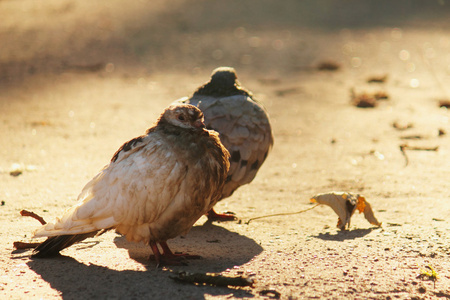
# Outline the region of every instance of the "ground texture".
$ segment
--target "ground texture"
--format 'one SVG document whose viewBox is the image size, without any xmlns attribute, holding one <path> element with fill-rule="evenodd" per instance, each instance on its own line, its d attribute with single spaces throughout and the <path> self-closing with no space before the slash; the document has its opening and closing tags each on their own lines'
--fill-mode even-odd
<svg viewBox="0 0 450 300">
<path fill-rule="evenodd" d="M 0 298 L 5 299 L 143 299 L 236 299 L 240 298 L 321 299 L 450 299 L 450 112 L 438 102 L 449 98 L 450 63 L 449 4 L 431 1 L 318 1 L 282 1 L 142 1 L 64 1 L 6 0 L 0 2 L 0 179 L 0 269 Z M 148 259 L 149 246 L 128 243 L 114 231 L 63 250 L 64 257 L 51 260 L 30 260 L 30 250 L 14 250 L 13 241 L 29 242 L 39 222 L 19 215 L 21 209 L 31 210 L 50 220 L 75 203 L 80 190 L 109 160 L 122 143 L 143 133 L 167 105 L 177 98 L 191 95 L 197 86 L 207 81 L 212 70 L 220 65 L 235 66 L 240 80 L 269 111 L 276 144 L 255 180 L 218 205 L 218 211 L 234 211 L 241 221 L 210 224 L 203 216 L 187 236 L 168 241 L 172 249 L 201 255 L 204 259 L 189 262 L 189 266 L 157 269 Z M 301 214 L 266 218 L 246 223 L 250 218 L 275 213 L 300 211 L 311 207 L 309 200 L 313 195 L 334 190 L 361 193 L 370 202 L 382 227 L 373 227 L 358 212 L 354 215 L 348 232 L 336 229 L 337 216 L 329 207 L 321 206 Z M 179 284 L 168 277 L 180 271 L 197 272 L 218 272 L 228 276 L 248 275 L 255 280 L 254 287 L 238 288 Z M 376 101 L 375 108 L 359 108 L 352 104 L 352 95 L 370 94 L 384 92 L 389 99 Z M 431 264 L 440 278 L 435 282 L 417 276 Z M 340 66 L 337 70 L 318 70 L 322 62 Z M 386 76 L 384 82 L 368 83 L 369 78 Z M 400 149 L 401 145 L 434 151 Z"/>
</svg>

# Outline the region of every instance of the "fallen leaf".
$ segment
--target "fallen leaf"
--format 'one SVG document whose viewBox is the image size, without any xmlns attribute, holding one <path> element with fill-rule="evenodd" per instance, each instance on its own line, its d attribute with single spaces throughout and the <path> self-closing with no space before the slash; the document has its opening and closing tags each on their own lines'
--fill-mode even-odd
<svg viewBox="0 0 450 300">
<path fill-rule="evenodd" d="M 334 71 L 338 70 L 341 66 L 337 62 L 331 61 L 322 61 L 324 62 L 320 62 L 317 66 L 317 69 L 323 71 Z"/>
<path fill-rule="evenodd" d="M 12 172 L 11 170 L 9 174 L 14 177 L 16 177 L 22 174 L 22 171 L 20 170 L 13 170 Z"/>
<path fill-rule="evenodd" d="M 403 123 L 403 124 L 399 122 L 396 121 L 392 123 L 393 128 L 394 128 L 400 131 L 403 131 L 414 127 L 414 124 L 412 123 Z"/>
<path fill-rule="evenodd" d="M 369 83 L 383 83 L 387 80 L 388 76 L 389 75 L 385 74 L 383 75 L 373 76 L 368 78 L 367 81 Z"/>
<path fill-rule="evenodd" d="M 365 203 L 365 207 L 363 211 L 365 217 L 372 225 L 381 226 L 381 222 L 378 221 L 375 217 L 372 209 L 370 203 L 367 202 L 364 197 L 361 197 Z"/>
<path fill-rule="evenodd" d="M 450 100 L 449 100 L 443 99 L 445 100 L 440 100 L 439 103 L 439 107 L 441 107 L 450 108 Z"/>
<path fill-rule="evenodd" d="M 352 98 L 352 102 L 356 107 L 365 108 L 372 108 L 376 106 L 377 106 L 377 100 L 374 96 L 364 93 L 362 94 L 353 96 Z"/>
<path fill-rule="evenodd" d="M 337 227 L 342 230 L 350 227 L 350 221 L 351 217 L 357 209 L 360 213 L 364 213 L 365 218 L 372 224 L 377 226 L 381 226 L 381 223 L 376 219 L 374 215 L 370 204 L 366 200 L 364 196 L 358 194 L 354 194 L 345 192 L 330 192 L 313 196 L 310 200 L 311 202 L 330 206 L 335 212 L 339 216 L 338 220 Z"/>
<path fill-rule="evenodd" d="M 379 92 L 375 92 L 373 95 L 376 100 L 384 100 L 389 99 L 389 95 L 386 92 L 382 91 L 377 91 Z"/>
<path fill-rule="evenodd" d="M 377 106 L 378 104 L 378 100 L 382 100 L 389 99 L 389 95 L 385 92 L 384 91 L 380 91 L 373 93 L 368 93 L 364 92 L 359 94 L 356 94 L 353 88 L 350 90 L 351 96 L 351 103 L 355 106 L 362 108 L 372 108 Z"/>
</svg>

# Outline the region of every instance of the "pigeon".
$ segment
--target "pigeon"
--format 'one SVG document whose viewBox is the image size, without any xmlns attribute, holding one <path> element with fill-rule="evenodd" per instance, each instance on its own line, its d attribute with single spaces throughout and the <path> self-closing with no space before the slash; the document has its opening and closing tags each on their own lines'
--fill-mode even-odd
<svg viewBox="0 0 450 300">
<path fill-rule="evenodd" d="M 229 153 L 221 143 L 217 132 L 206 129 L 203 120 L 203 113 L 195 106 L 182 104 L 167 107 L 155 124 L 147 130 L 146 134 L 133 139 L 122 145 L 114 155 L 111 160 L 83 189 L 78 198 L 78 203 L 66 211 L 62 217 L 41 227 L 35 232 L 34 237 L 49 237 L 35 249 L 31 257 L 42 258 L 58 256 L 61 250 L 85 239 L 102 233 L 113 228 L 132 242 L 144 242 L 150 246 L 157 265 L 184 264 L 185 258 L 199 258 L 194 255 L 172 253 L 167 244 L 167 240 L 187 233 L 196 221 L 210 210 L 221 197 L 229 166 Z"/>
<path fill-rule="evenodd" d="M 263 106 L 254 99 L 251 92 L 240 86 L 235 70 L 230 67 L 219 67 L 213 71 L 210 81 L 198 88 L 190 98 L 183 98 L 176 101 L 193 105 L 201 109 L 205 117 L 205 124 L 207 128 L 218 132 L 222 143 L 230 153 L 230 167 L 221 199 L 231 196 L 236 189 L 243 185 L 250 183 L 255 177 L 273 145 L 273 136 L 268 114 Z M 226 221 L 235 219 L 234 213 L 224 213 L 220 214 L 211 209 L 207 215 L 209 220 Z"/>
</svg>

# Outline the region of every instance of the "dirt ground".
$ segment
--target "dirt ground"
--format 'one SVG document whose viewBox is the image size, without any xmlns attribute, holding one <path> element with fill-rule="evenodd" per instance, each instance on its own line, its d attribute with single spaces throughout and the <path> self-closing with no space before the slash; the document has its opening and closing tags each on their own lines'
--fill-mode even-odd
<svg viewBox="0 0 450 300">
<path fill-rule="evenodd" d="M 0 4 L 0 239 L 0 299 L 270 299 L 450 299 L 450 112 L 438 102 L 450 98 L 450 45 L 449 4 L 443 1 L 194 1 L 130 1 L 2 0 Z M 202 217 L 188 235 L 168 241 L 172 249 L 201 255 L 203 259 L 190 262 L 188 266 L 158 269 L 147 258 L 151 251 L 146 245 L 128 243 L 113 231 L 63 250 L 64 259 L 30 260 L 30 250 L 14 250 L 13 241 L 29 242 L 38 221 L 18 215 L 21 209 L 31 210 L 50 220 L 75 203 L 80 190 L 108 161 L 121 144 L 145 131 L 168 104 L 181 97 L 191 95 L 195 88 L 206 81 L 214 68 L 222 65 L 236 67 L 240 81 L 265 105 L 270 115 L 275 139 L 274 148 L 254 181 L 217 205 L 217 209 L 235 211 L 241 222 L 209 223 Z M 256 216 L 302 210 L 310 207 L 309 198 L 315 194 L 331 191 L 345 191 L 363 194 L 371 204 L 382 228 L 374 227 L 356 212 L 348 232 L 336 229 L 337 217 L 330 207 L 320 206 L 303 214 L 246 221 Z M 254 287 L 238 288 L 179 284 L 168 277 L 179 271 L 198 272 L 219 272 L 225 275 L 247 275 L 255 280 Z M 356 94 L 383 92 L 390 97 L 373 108 L 358 108 L 351 104 L 351 90 Z M 417 277 L 430 264 L 440 276 L 436 282 Z M 317 65 L 329 61 L 341 66 L 337 71 L 318 70 Z M 437 151 L 405 150 L 406 156 L 399 150 L 401 144 L 421 148 L 438 147 Z M 368 78 L 386 75 L 383 83 L 369 83 Z"/>
</svg>

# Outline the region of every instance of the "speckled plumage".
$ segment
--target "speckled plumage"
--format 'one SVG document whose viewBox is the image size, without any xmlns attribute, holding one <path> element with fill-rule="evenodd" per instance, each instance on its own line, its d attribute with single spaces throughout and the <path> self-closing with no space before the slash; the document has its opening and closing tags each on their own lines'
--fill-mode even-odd
<svg viewBox="0 0 450 300">
<path fill-rule="evenodd" d="M 230 168 L 221 199 L 229 197 L 239 187 L 249 183 L 255 178 L 256 174 L 266 158 L 273 144 L 273 135 L 268 115 L 263 106 L 252 98 L 252 93 L 240 86 L 234 69 L 229 67 L 220 67 L 213 71 L 210 81 L 197 89 L 191 98 L 180 99 L 179 102 L 191 104 L 200 108 L 204 114 L 206 127 L 219 132 L 221 141 L 230 153 Z"/>
<path fill-rule="evenodd" d="M 114 228 L 130 241 L 166 245 L 165 241 L 187 232 L 199 218 L 209 210 L 220 199 L 229 165 L 228 160 L 229 154 L 220 142 L 217 132 L 204 129 L 202 112 L 192 105 L 173 105 L 166 109 L 154 126 L 147 130 L 146 134 L 124 144 L 114 155 L 110 163 L 85 186 L 78 198 L 78 204 L 67 210 L 61 218 L 43 226 L 35 232 L 35 237 L 51 237 L 33 251 L 36 258 L 57 255 L 60 250 L 101 230 Z"/>
</svg>

